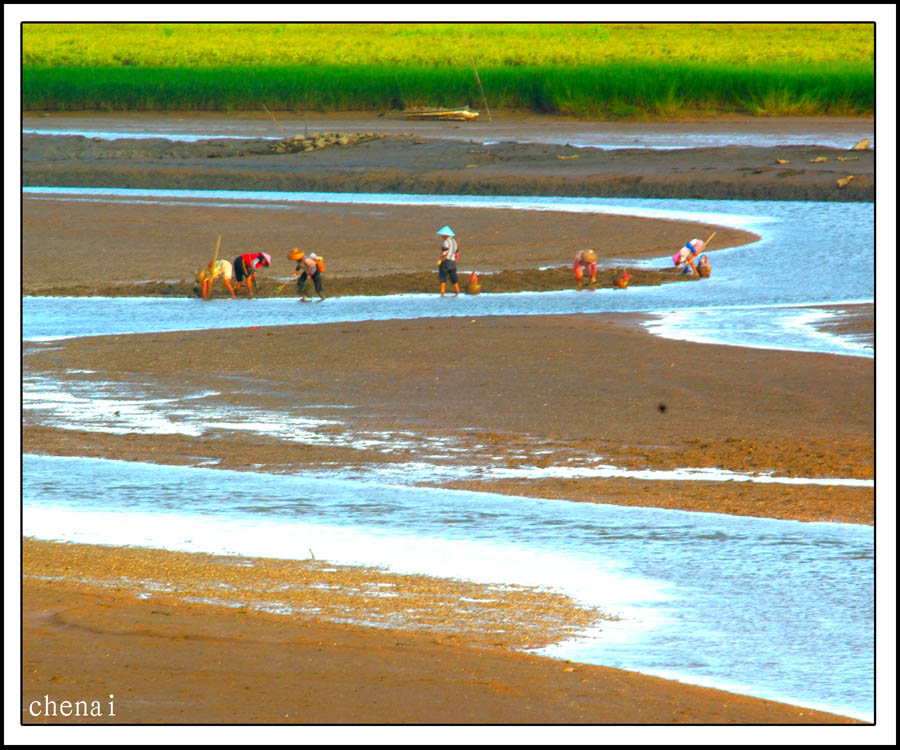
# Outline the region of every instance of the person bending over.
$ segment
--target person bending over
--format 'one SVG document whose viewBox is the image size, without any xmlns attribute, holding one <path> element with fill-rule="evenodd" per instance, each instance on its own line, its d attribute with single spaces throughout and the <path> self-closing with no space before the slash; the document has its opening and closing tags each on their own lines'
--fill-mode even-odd
<svg viewBox="0 0 900 750">
<path fill-rule="evenodd" d="M 246 253 L 239 256 L 234 260 L 233 265 L 235 284 L 235 290 L 239 290 L 244 282 L 246 282 L 249 294 L 252 298 L 253 292 L 253 282 L 255 281 L 257 269 L 261 267 L 267 267 L 271 265 L 271 256 L 263 252 L 256 253 Z"/>
<path fill-rule="evenodd" d="M 297 284 L 301 303 L 308 301 L 305 295 L 305 287 L 308 279 L 312 280 L 321 302 L 324 298 L 322 275 L 324 271 L 324 263 L 322 258 L 315 253 L 307 254 L 296 248 L 289 253 L 288 258 L 298 262 L 293 273 L 299 276 Z"/>
</svg>

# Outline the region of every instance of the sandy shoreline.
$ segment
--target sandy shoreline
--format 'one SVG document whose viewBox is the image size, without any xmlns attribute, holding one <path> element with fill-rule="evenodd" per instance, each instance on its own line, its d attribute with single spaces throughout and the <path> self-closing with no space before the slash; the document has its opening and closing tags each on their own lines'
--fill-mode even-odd
<svg viewBox="0 0 900 750">
<path fill-rule="evenodd" d="M 874 362 L 861 358 L 719 347 L 660 340 L 641 330 L 639 316 L 602 315 L 306 325 L 233 331 L 225 348 L 215 331 L 102 337 L 23 346 L 22 372 L 67 380 L 80 368 L 109 383 L 141 378 L 182 395 L 204 382 L 223 404 L 302 413 L 309 403 L 341 419 L 355 406 L 347 431 L 411 429 L 423 443 L 447 438 L 513 467 L 535 443 L 552 448 L 550 463 L 606 459 L 622 467 L 667 468 L 686 465 L 793 476 L 873 478 L 874 474 Z M 76 582 L 92 569 L 89 559 L 72 557 L 69 546 L 26 542 L 29 576 L 62 563 L 72 569 L 58 580 L 23 579 L 23 707 L 46 694 L 84 698 L 121 695 L 116 721 L 123 723 L 488 724 L 825 724 L 850 722 L 840 717 L 615 670 L 545 660 L 492 645 L 479 649 L 410 629 L 390 631 L 190 603 L 178 598 L 139 600 L 130 586 L 113 589 Z M 249 249 L 270 251 L 280 261 L 264 281 L 263 294 L 273 294 L 275 278 L 290 277 L 287 249 L 299 245 L 327 256 L 326 290 L 351 294 L 398 288 L 433 292 L 434 229 L 449 222 L 462 235 L 462 268 L 510 274 L 502 291 L 572 283 L 533 272 L 542 265 L 567 265 L 577 250 L 594 246 L 605 263 L 671 255 L 686 238 L 718 232 L 714 250 L 752 242 L 753 234 L 696 223 L 567 214 L 413 208 L 308 206 L 276 213 L 249 207 L 90 204 L 25 197 L 23 201 L 22 294 L 126 294 L 191 295 L 193 271 L 210 259 L 218 235 L 224 235 L 223 258 Z M 136 151 L 108 158 L 96 147 L 88 157 L 53 151 L 60 140 L 26 140 L 23 183 L 295 189 L 462 191 L 645 196 L 872 200 L 874 152 L 850 163 L 859 174 L 844 193 L 834 186 L 838 150 L 824 163 L 808 162 L 826 149 L 796 150 L 788 167 L 774 162 L 784 149 L 695 149 L 661 159 L 654 153 L 577 153 L 554 146 L 480 148 L 476 167 L 468 143 L 413 143 L 392 135 L 366 150 L 290 155 L 164 155 Z M 718 483 L 692 484 L 622 480 L 470 482 L 463 476 L 445 486 L 581 501 L 629 504 L 802 520 L 874 524 L 874 490 L 869 488 Z M 183 465 L 205 456 L 224 468 L 290 472 L 313 465 L 380 465 L 392 460 L 378 451 L 290 444 L 261 434 L 212 431 L 199 437 L 107 434 L 60 429 L 26 414 L 21 431 L 23 453 L 94 456 Z M 872 332 L 875 312 L 870 305 L 846 310 L 842 332 Z M 132 553 L 111 551 L 115 568 Z M 678 281 L 670 274 L 640 282 Z M 376 573 L 363 571 L 362 583 L 376 581 Z M 451 597 L 454 583 L 436 586 Z"/>
<path fill-rule="evenodd" d="M 320 618 L 294 617 L 189 601 L 178 586 L 209 564 L 209 556 L 24 541 L 22 723 L 27 724 L 167 724 L 508 725 L 675 724 L 699 725 L 860 724 L 845 717 L 619 670 L 534 656 L 476 638 L 477 631 L 453 614 L 436 630 L 368 628 L 350 624 L 334 624 Z M 47 695 L 58 707 L 63 700 L 97 701 L 98 716 L 46 716 Z M 450 597 L 457 595 L 451 582 L 431 581 L 428 590 Z M 176 586 L 169 593 L 154 588 L 147 599 L 148 582 L 162 580 Z M 306 567 L 306 582 L 334 578 Z M 243 578 L 248 567 L 231 568 L 229 581 Z M 304 565 L 289 563 L 296 577 Z M 85 575 L 97 577 L 91 583 L 80 580 Z"/>
</svg>

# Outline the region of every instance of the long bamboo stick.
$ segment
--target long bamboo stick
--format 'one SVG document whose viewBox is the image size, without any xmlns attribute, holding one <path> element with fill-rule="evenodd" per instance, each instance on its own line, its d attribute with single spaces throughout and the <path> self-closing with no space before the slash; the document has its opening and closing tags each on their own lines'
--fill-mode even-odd
<svg viewBox="0 0 900 750">
<path fill-rule="evenodd" d="M 216 249 L 213 260 L 210 263 L 209 268 L 211 274 L 217 261 L 220 248 L 221 240 L 221 235 L 219 234 L 217 242 Z"/>
<path fill-rule="evenodd" d="M 487 102 L 483 87 L 480 80 L 476 65 L 469 46 L 468 36 L 464 30 L 463 34 L 467 50 L 469 54 L 476 80 L 478 84 L 481 93 L 484 106 L 487 112 L 489 122 L 492 122 L 491 114 Z"/>
<path fill-rule="evenodd" d="M 277 121 L 274 116 L 264 103 L 263 104 L 264 108 L 280 131 L 285 138 L 287 137 L 287 133 Z"/>
</svg>

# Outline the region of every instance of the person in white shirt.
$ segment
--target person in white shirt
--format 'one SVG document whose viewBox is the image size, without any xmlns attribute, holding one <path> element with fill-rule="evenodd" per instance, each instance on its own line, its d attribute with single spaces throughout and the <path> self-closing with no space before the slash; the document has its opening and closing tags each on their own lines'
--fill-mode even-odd
<svg viewBox="0 0 900 750">
<path fill-rule="evenodd" d="M 460 292 L 458 281 L 457 264 L 459 253 L 459 244 L 453 231 L 448 225 L 437 231 L 437 234 L 444 237 L 441 247 L 441 254 L 438 262 L 440 283 L 440 293 L 441 297 L 445 296 L 446 285 L 448 280 L 453 284 L 456 297 Z"/>
</svg>

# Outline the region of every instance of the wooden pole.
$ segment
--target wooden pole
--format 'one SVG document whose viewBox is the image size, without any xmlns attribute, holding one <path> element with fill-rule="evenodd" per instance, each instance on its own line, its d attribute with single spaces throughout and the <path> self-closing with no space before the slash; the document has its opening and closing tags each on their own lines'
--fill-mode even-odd
<svg viewBox="0 0 900 750">
<path fill-rule="evenodd" d="M 694 264 L 694 258 L 696 255 L 696 249 L 695 252 L 685 263 L 690 266 L 695 275 L 699 276 L 700 275 L 696 268 Z M 706 252 L 708 245 L 713 238 L 716 234 L 715 230 L 704 243 L 703 252 Z"/>
<path fill-rule="evenodd" d="M 264 108 L 281 132 L 284 137 L 287 138 L 287 133 L 280 125 L 277 121 L 274 116 L 264 103 L 263 104 Z"/>
<path fill-rule="evenodd" d="M 216 249 L 213 260 L 211 261 L 209 267 L 211 273 L 214 268 L 216 261 L 217 261 L 220 248 L 221 240 L 221 234 L 218 237 Z"/>
<path fill-rule="evenodd" d="M 476 80 L 478 84 L 481 93 L 484 106 L 488 116 L 488 122 L 493 122 L 487 102 L 483 87 L 481 83 L 475 62 L 470 50 L 467 33 L 463 32 L 466 47 L 469 54 Z"/>
</svg>

